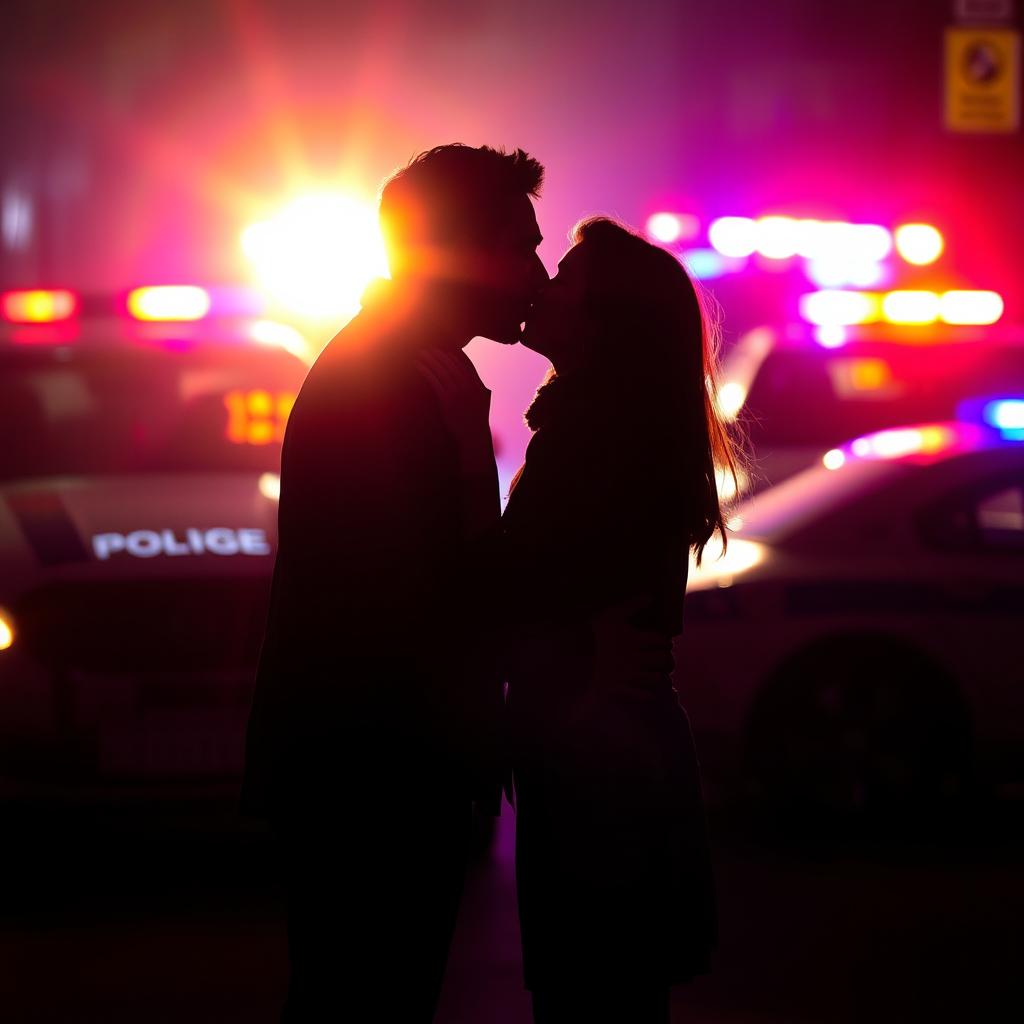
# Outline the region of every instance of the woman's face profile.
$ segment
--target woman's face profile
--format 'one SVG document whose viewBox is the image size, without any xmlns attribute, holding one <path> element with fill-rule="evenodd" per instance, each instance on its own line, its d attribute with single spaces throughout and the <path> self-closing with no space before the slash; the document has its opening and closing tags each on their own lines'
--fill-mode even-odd
<svg viewBox="0 0 1024 1024">
<path fill-rule="evenodd" d="M 535 303 L 527 320 L 522 340 L 525 346 L 549 358 L 556 365 L 580 362 L 588 323 L 585 257 L 581 243 L 570 249 L 559 263 L 557 274 L 544 289 Z"/>
</svg>

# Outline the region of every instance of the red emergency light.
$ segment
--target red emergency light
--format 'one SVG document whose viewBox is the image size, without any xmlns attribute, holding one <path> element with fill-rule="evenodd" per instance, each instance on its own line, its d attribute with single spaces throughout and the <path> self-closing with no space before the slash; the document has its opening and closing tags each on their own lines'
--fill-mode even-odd
<svg viewBox="0 0 1024 1024">
<path fill-rule="evenodd" d="M 20 324 L 42 324 L 63 322 L 73 317 L 78 309 L 78 298 L 75 293 L 64 289 L 32 289 L 10 291 L 0 294 L 0 307 L 4 319 L 10 322 Z"/>
</svg>

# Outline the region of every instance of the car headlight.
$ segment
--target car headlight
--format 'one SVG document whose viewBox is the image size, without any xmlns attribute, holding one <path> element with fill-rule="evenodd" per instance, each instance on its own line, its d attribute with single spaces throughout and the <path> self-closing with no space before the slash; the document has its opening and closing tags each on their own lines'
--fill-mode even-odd
<svg viewBox="0 0 1024 1024">
<path fill-rule="evenodd" d="M 697 590 L 715 587 L 727 587 L 732 585 L 735 577 L 746 572 L 763 561 L 767 551 L 765 545 L 751 541 L 730 537 L 726 551 L 723 555 L 720 537 L 715 537 L 709 542 L 704 551 L 701 567 L 697 567 L 691 554 L 687 590 Z"/>
</svg>

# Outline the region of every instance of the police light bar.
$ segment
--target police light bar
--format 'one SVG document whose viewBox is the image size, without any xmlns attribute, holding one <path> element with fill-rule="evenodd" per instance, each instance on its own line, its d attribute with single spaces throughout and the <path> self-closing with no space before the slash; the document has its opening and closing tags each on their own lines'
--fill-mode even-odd
<svg viewBox="0 0 1024 1024">
<path fill-rule="evenodd" d="M 136 319 L 144 321 L 164 321 L 183 322 L 200 320 L 209 314 L 211 307 L 211 298 L 209 293 L 201 287 L 188 285 L 156 286 L 137 288 L 128 293 L 126 304 L 129 314 Z"/>
<path fill-rule="evenodd" d="M 75 315 L 79 304 L 77 294 L 64 289 L 35 289 L 10 291 L 0 294 L 0 307 L 4 319 L 12 323 L 25 324 L 36 323 L 40 324 L 61 322 L 69 319 Z"/>
<path fill-rule="evenodd" d="M 881 322 L 904 325 L 923 325 L 940 322 L 952 325 L 991 325 L 1002 317 L 1004 306 L 1003 298 L 996 292 L 980 290 L 953 290 L 941 294 L 925 290 L 899 290 L 886 293 L 865 292 L 837 289 L 827 289 L 802 295 L 799 301 L 800 314 L 805 320 L 820 327 L 836 327 Z"/>
</svg>

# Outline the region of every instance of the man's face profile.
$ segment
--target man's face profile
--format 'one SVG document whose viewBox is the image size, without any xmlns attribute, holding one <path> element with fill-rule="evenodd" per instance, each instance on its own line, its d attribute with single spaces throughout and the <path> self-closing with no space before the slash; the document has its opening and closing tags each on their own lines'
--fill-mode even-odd
<svg viewBox="0 0 1024 1024">
<path fill-rule="evenodd" d="M 474 290 L 479 321 L 475 328 L 478 334 L 503 344 L 515 344 L 520 340 L 522 324 L 535 300 L 549 279 L 536 250 L 542 239 L 532 202 L 524 194 L 509 202 L 506 213 L 497 223 L 491 236 L 469 257 L 475 263 L 469 272 L 478 285 Z"/>
</svg>

